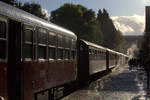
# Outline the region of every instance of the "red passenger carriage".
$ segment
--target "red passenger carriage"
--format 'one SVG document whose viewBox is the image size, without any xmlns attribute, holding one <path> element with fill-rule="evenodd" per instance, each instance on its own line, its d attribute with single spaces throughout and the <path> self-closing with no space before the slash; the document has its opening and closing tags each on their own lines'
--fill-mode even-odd
<svg viewBox="0 0 150 100">
<path fill-rule="evenodd" d="M 41 19 L 30 14 L 1 2 L 0 3 L 0 96 L 7 100 L 41 100 L 58 99 L 66 94 L 68 90 L 72 88 L 71 84 L 75 82 L 77 76 L 76 51 L 76 42 L 77 38 L 75 34 L 70 31 L 60 27 Z"/>
</svg>

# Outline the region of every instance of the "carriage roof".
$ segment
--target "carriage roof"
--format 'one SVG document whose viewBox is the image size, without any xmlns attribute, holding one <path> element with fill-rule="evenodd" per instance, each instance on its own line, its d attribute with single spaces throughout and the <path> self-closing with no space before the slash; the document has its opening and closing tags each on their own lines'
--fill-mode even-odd
<svg viewBox="0 0 150 100">
<path fill-rule="evenodd" d="M 128 56 L 122 53 L 109 49 L 99 45 L 92 43 L 82 39 L 81 41 L 83 41 L 86 45 L 90 46 L 101 49 L 106 50 L 109 52 L 119 55 L 123 56 L 128 57 Z"/>
<path fill-rule="evenodd" d="M 107 48 L 107 52 L 108 51 L 115 54 L 126 57 L 128 57 L 128 56 L 122 53 L 112 50 Z"/>
<path fill-rule="evenodd" d="M 90 46 L 101 49 L 105 50 L 107 49 L 102 46 L 92 43 L 82 39 L 81 41 L 83 41 L 86 45 Z"/>
<path fill-rule="evenodd" d="M 5 16 L 12 19 L 22 22 L 31 24 L 36 25 L 40 27 L 43 27 L 49 30 L 57 31 L 61 34 L 68 35 L 66 36 L 70 37 L 74 39 L 77 39 L 76 35 L 72 32 L 66 29 L 52 23 L 40 18 L 33 15 L 22 10 L 7 4 L 0 1 L 0 15 Z"/>
</svg>

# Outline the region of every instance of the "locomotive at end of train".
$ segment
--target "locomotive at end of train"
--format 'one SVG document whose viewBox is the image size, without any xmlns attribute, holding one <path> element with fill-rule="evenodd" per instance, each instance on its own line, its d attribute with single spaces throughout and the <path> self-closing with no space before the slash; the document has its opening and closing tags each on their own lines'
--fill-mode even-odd
<svg viewBox="0 0 150 100">
<path fill-rule="evenodd" d="M 19 9 L 4 3 L 0 1 L 0 100 L 57 100 L 63 97 L 76 90 L 80 84 L 89 83 L 90 79 L 94 77 L 98 73 L 108 70 L 120 64 L 125 64 L 126 56 L 124 55 L 84 40 L 77 39 L 77 36 L 72 32 L 68 30 L 51 23 L 39 18 Z"/>
</svg>

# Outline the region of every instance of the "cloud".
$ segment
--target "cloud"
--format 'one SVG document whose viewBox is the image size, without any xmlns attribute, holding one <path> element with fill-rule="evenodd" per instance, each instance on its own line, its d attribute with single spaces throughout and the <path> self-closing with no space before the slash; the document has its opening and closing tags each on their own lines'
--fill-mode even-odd
<svg viewBox="0 0 150 100">
<path fill-rule="evenodd" d="M 48 20 L 50 16 L 50 12 L 49 14 L 48 11 L 46 9 L 42 8 L 42 13 L 46 15 L 47 16 L 45 16 Z"/>
<path fill-rule="evenodd" d="M 141 0 L 142 3 L 145 4 L 150 0 Z"/>
<path fill-rule="evenodd" d="M 124 35 L 142 35 L 144 31 L 145 25 L 145 17 L 143 16 L 138 15 L 134 15 L 132 16 L 117 16 L 111 17 L 113 21 L 116 28 L 116 29 L 120 30 L 123 34 Z"/>
</svg>

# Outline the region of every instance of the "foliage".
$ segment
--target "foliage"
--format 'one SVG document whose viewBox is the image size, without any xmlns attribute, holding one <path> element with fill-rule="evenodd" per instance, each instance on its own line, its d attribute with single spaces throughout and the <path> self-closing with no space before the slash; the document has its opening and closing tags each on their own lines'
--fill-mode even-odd
<svg viewBox="0 0 150 100">
<path fill-rule="evenodd" d="M 1 1 L 11 5 L 15 5 L 16 1 L 17 0 L 0 0 Z"/>
<path fill-rule="evenodd" d="M 41 5 L 33 2 L 31 3 L 27 2 L 22 5 L 22 3 L 21 2 L 17 2 L 17 0 L 0 0 L 1 1 L 5 2 L 6 3 L 17 7 L 23 10 L 32 14 L 41 18 L 46 19 L 45 15 L 46 17 L 46 15 L 42 13 L 42 10 Z"/>
<path fill-rule="evenodd" d="M 122 36 L 122 34 L 119 30 L 117 31 L 116 32 L 116 36 L 115 41 L 116 45 L 115 46 L 115 50 L 123 53 L 126 53 L 127 49 L 127 44 L 124 36 Z"/>
<path fill-rule="evenodd" d="M 97 15 L 97 19 L 100 25 L 100 27 L 103 33 L 103 46 L 107 47 L 108 48 L 116 50 L 121 52 L 125 52 L 127 48 L 126 44 L 125 39 L 122 35 L 122 34 L 118 29 L 117 31 L 112 21 L 109 16 L 109 15 L 105 9 L 103 9 L 103 13 L 101 10 L 99 10 Z"/>
<path fill-rule="evenodd" d="M 76 33 L 77 36 L 83 39 L 99 44 L 102 42 L 102 38 L 103 38 L 101 30 L 100 31 L 99 26 L 100 26 L 96 19 L 95 13 L 92 9 L 88 9 L 80 5 L 66 4 L 62 6 L 56 10 L 51 12 L 51 14 L 50 21 L 66 28 L 69 29 L 75 33 Z"/>
<path fill-rule="evenodd" d="M 24 5 L 20 7 L 21 9 L 32 14 L 41 18 L 46 19 L 45 17 L 46 15 L 42 13 L 42 9 L 40 4 L 34 3 L 35 2 L 31 3 L 27 2 L 28 3 L 24 3 Z"/>
</svg>

